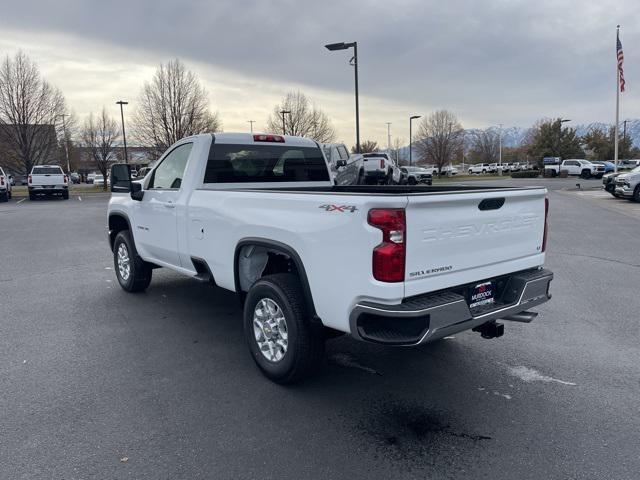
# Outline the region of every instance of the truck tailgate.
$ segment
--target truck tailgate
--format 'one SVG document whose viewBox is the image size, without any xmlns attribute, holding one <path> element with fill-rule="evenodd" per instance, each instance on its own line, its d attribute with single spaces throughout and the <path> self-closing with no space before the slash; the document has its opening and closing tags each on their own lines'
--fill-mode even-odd
<svg viewBox="0 0 640 480">
<path fill-rule="evenodd" d="M 32 177 L 31 184 L 29 185 L 36 186 L 45 186 L 64 185 L 64 174 L 34 174 L 30 177 Z"/>
<path fill-rule="evenodd" d="M 431 195 L 410 195 L 406 210 L 407 233 L 405 297 L 454 286 L 479 281 L 504 274 L 535 267 L 543 263 L 542 243 L 544 234 L 546 189 L 541 188 L 501 190 Z"/>
</svg>

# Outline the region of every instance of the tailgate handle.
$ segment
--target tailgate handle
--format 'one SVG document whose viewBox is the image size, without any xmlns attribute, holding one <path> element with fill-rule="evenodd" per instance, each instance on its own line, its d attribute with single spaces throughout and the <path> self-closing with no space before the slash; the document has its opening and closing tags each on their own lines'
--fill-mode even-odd
<svg viewBox="0 0 640 480">
<path fill-rule="evenodd" d="M 502 207 L 505 202 L 505 197 L 499 198 L 493 198 L 485 199 L 480 202 L 478 206 L 479 210 L 496 210 Z"/>
</svg>

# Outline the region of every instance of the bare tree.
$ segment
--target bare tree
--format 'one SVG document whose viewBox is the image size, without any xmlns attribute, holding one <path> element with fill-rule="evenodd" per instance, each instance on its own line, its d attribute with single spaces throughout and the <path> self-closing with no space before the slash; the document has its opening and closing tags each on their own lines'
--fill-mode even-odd
<svg viewBox="0 0 640 480">
<path fill-rule="evenodd" d="M 42 78 L 36 64 L 29 59 L 23 52 L 19 52 L 13 57 L 6 56 L 0 65 L 0 136 L 7 145 L 16 167 L 27 174 L 34 165 L 50 162 L 57 156 L 56 118 L 65 112 L 65 102 L 62 93 Z"/>
<path fill-rule="evenodd" d="M 144 146 L 148 147 L 152 155 L 159 156 L 171 145 L 182 138 L 195 134 L 219 131 L 222 125 L 217 113 L 212 113 L 209 108 L 208 93 L 193 72 L 187 69 L 181 61 L 177 59 L 159 66 L 151 82 L 145 82 L 138 100 L 139 104 L 134 114 L 133 126 L 136 139 Z"/>
<path fill-rule="evenodd" d="M 377 142 L 372 140 L 365 140 L 361 142 L 360 147 L 360 153 L 366 153 L 377 152 L 379 148 Z M 357 153 L 357 146 L 354 144 L 351 148 L 352 153 Z"/>
<path fill-rule="evenodd" d="M 390 154 L 393 159 L 400 165 L 408 165 L 408 159 L 406 153 L 402 147 L 404 143 L 404 139 L 396 137 L 394 138 Z"/>
<path fill-rule="evenodd" d="M 281 103 L 275 106 L 272 113 L 267 121 L 267 130 L 270 132 L 283 132 L 283 122 L 282 111 L 289 112 L 284 114 L 284 134 L 307 137 L 311 138 L 321 143 L 330 143 L 334 141 L 336 136 L 334 128 L 328 116 L 314 105 L 308 97 L 299 91 L 287 93 Z"/>
<path fill-rule="evenodd" d="M 472 155 L 474 162 L 483 163 L 493 163 L 498 161 L 499 155 L 499 134 L 492 130 L 482 130 L 474 133 L 472 141 L 471 150 L 470 154 Z"/>
<path fill-rule="evenodd" d="M 108 116 L 105 108 L 103 107 L 101 114 L 96 117 L 91 113 L 85 122 L 82 132 L 82 140 L 97 168 L 103 176 L 104 180 L 103 190 L 107 190 L 107 171 L 109 164 L 116 160 L 115 144 L 118 140 L 120 135 L 120 130 L 116 120 Z"/>
<path fill-rule="evenodd" d="M 434 164 L 441 175 L 442 168 L 455 158 L 463 147 L 464 131 L 462 126 L 455 114 L 446 110 L 440 110 L 434 112 L 430 115 L 421 121 L 416 137 L 415 147 L 423 161 Z"/>
</svg>

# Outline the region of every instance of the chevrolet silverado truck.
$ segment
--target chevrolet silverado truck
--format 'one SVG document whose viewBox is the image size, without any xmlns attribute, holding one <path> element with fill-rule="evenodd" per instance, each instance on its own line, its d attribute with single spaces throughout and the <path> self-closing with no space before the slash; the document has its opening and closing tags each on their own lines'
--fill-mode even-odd
<svg viewBox="0 0 640 480">
<path fill-rule="evenodd" d="M 564 161 L 560 164 L 546 164 L 544 167 L 545 173 L 552 176 L 558 176 L 561 171 L 566 171 L 568 175 L 575 176 L 580 176 L 581 178 L 588 179 L 592 177 L 601 178 L 604 174 L 605 170 L 605 166 L 592 163 L 590 161 L 581 159 L 569 159 Z"/>
<path fill-rule="evenodd" d="M 33 167 L 28 177 L 28 184 L 29 199 L 34 201 L 37 195 L 53 195 L 57 194 L 61 195 L 63 199 L 69 199 L 69 178 L 64 172 L 60 166 L 56 165 L 39 165 Z"/>
<path fill-rule="evenodd" d="M 620 174 L 615 179 L 615 188 L 614 192 L 615 196 L 624 198 L 638 202 L 640 202 L 640 166 L 639 166 L 629 172 Z"/>
<path fill-rule="evenodd" d="M 252 358 L 266 376 L 277 383 L 292 383 L 310 375 L 322 361 L 325 339 L 345 332 L 357 339 L 378 344 L 412 346 L 431 342 L 464 330 L 475 330 L 487 339 L 501 336 L 505 330 L 499 319 L 529 323 L 537 314 L 528 310 L 548 300 L 552 273 L 544 268 L 548 204 L 545 188 L 454 186 L 334 186 L 320 145 L 308 138 L 264 134 L 222 133 L 187 137 L 172 145 L 142 181 L 132 181 L 128 164 L 113 165 L 111 172 L 111 197 L 108 207 L 108 240 L 113 254 L 114 270 L 121 287 L 128 292 L 144 291 L 150 284 L 154 268 L 163 267 L 237 293 L 242 300 L 244 333 Z"/>
</svg>

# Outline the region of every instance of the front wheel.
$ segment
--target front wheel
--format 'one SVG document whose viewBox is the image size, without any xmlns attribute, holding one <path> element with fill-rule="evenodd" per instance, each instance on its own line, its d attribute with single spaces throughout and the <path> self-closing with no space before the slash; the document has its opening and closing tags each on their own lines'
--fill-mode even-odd
<svg viewBox="0 0 640 480">
<path fill-rule="evenodd" d="M 417 183 L 416 179 L 414 178 L 416 177 L 409 177 L 408 182 L 409 185 L 416 185 Z"/>
<path fill-rule="evenodd" d="M 313 373 L 321 363 L 324 352 L 324 337 L 322 329 L 312 324 L 309 319 L 299 278 L 292 274 L 285 273 L 265 276 L 256 282 L 248 292 L 244 308 L 244 332 L 253 359 L 265 376 L 276 383 L 285 384 L 296 383 Z"/>
<path fill-rule="evenodd" d="M 69 192 L 67 191 L 63 191 L 62 196 L 63 199 L 68 200 L 69 198 Z"/>
<path fill-rule="evenodd" d="M 143 260 L 137 253 L 133 239 L 129 231 L 125 230 L 118 233 L 114 242 L 114 266 L 119 284 L 125 291 L 132 292 L 138 292 L 146 290 L 151 281 L 152 275 L 152 269 L 151 265 Z"/>
<path fill-rule="evenodd" d="M 581 173 L 581 177 L 584 179 L 590 179 L 591 177 L 591 173 L 590 171 L 585 169 Z"/>
<path fill-rule="evenodd" d="M 640 183 L 639 185 L 635 187 L 633 195 L 633 200 L 636 202 L 640 202 Z"/>
</svg>

